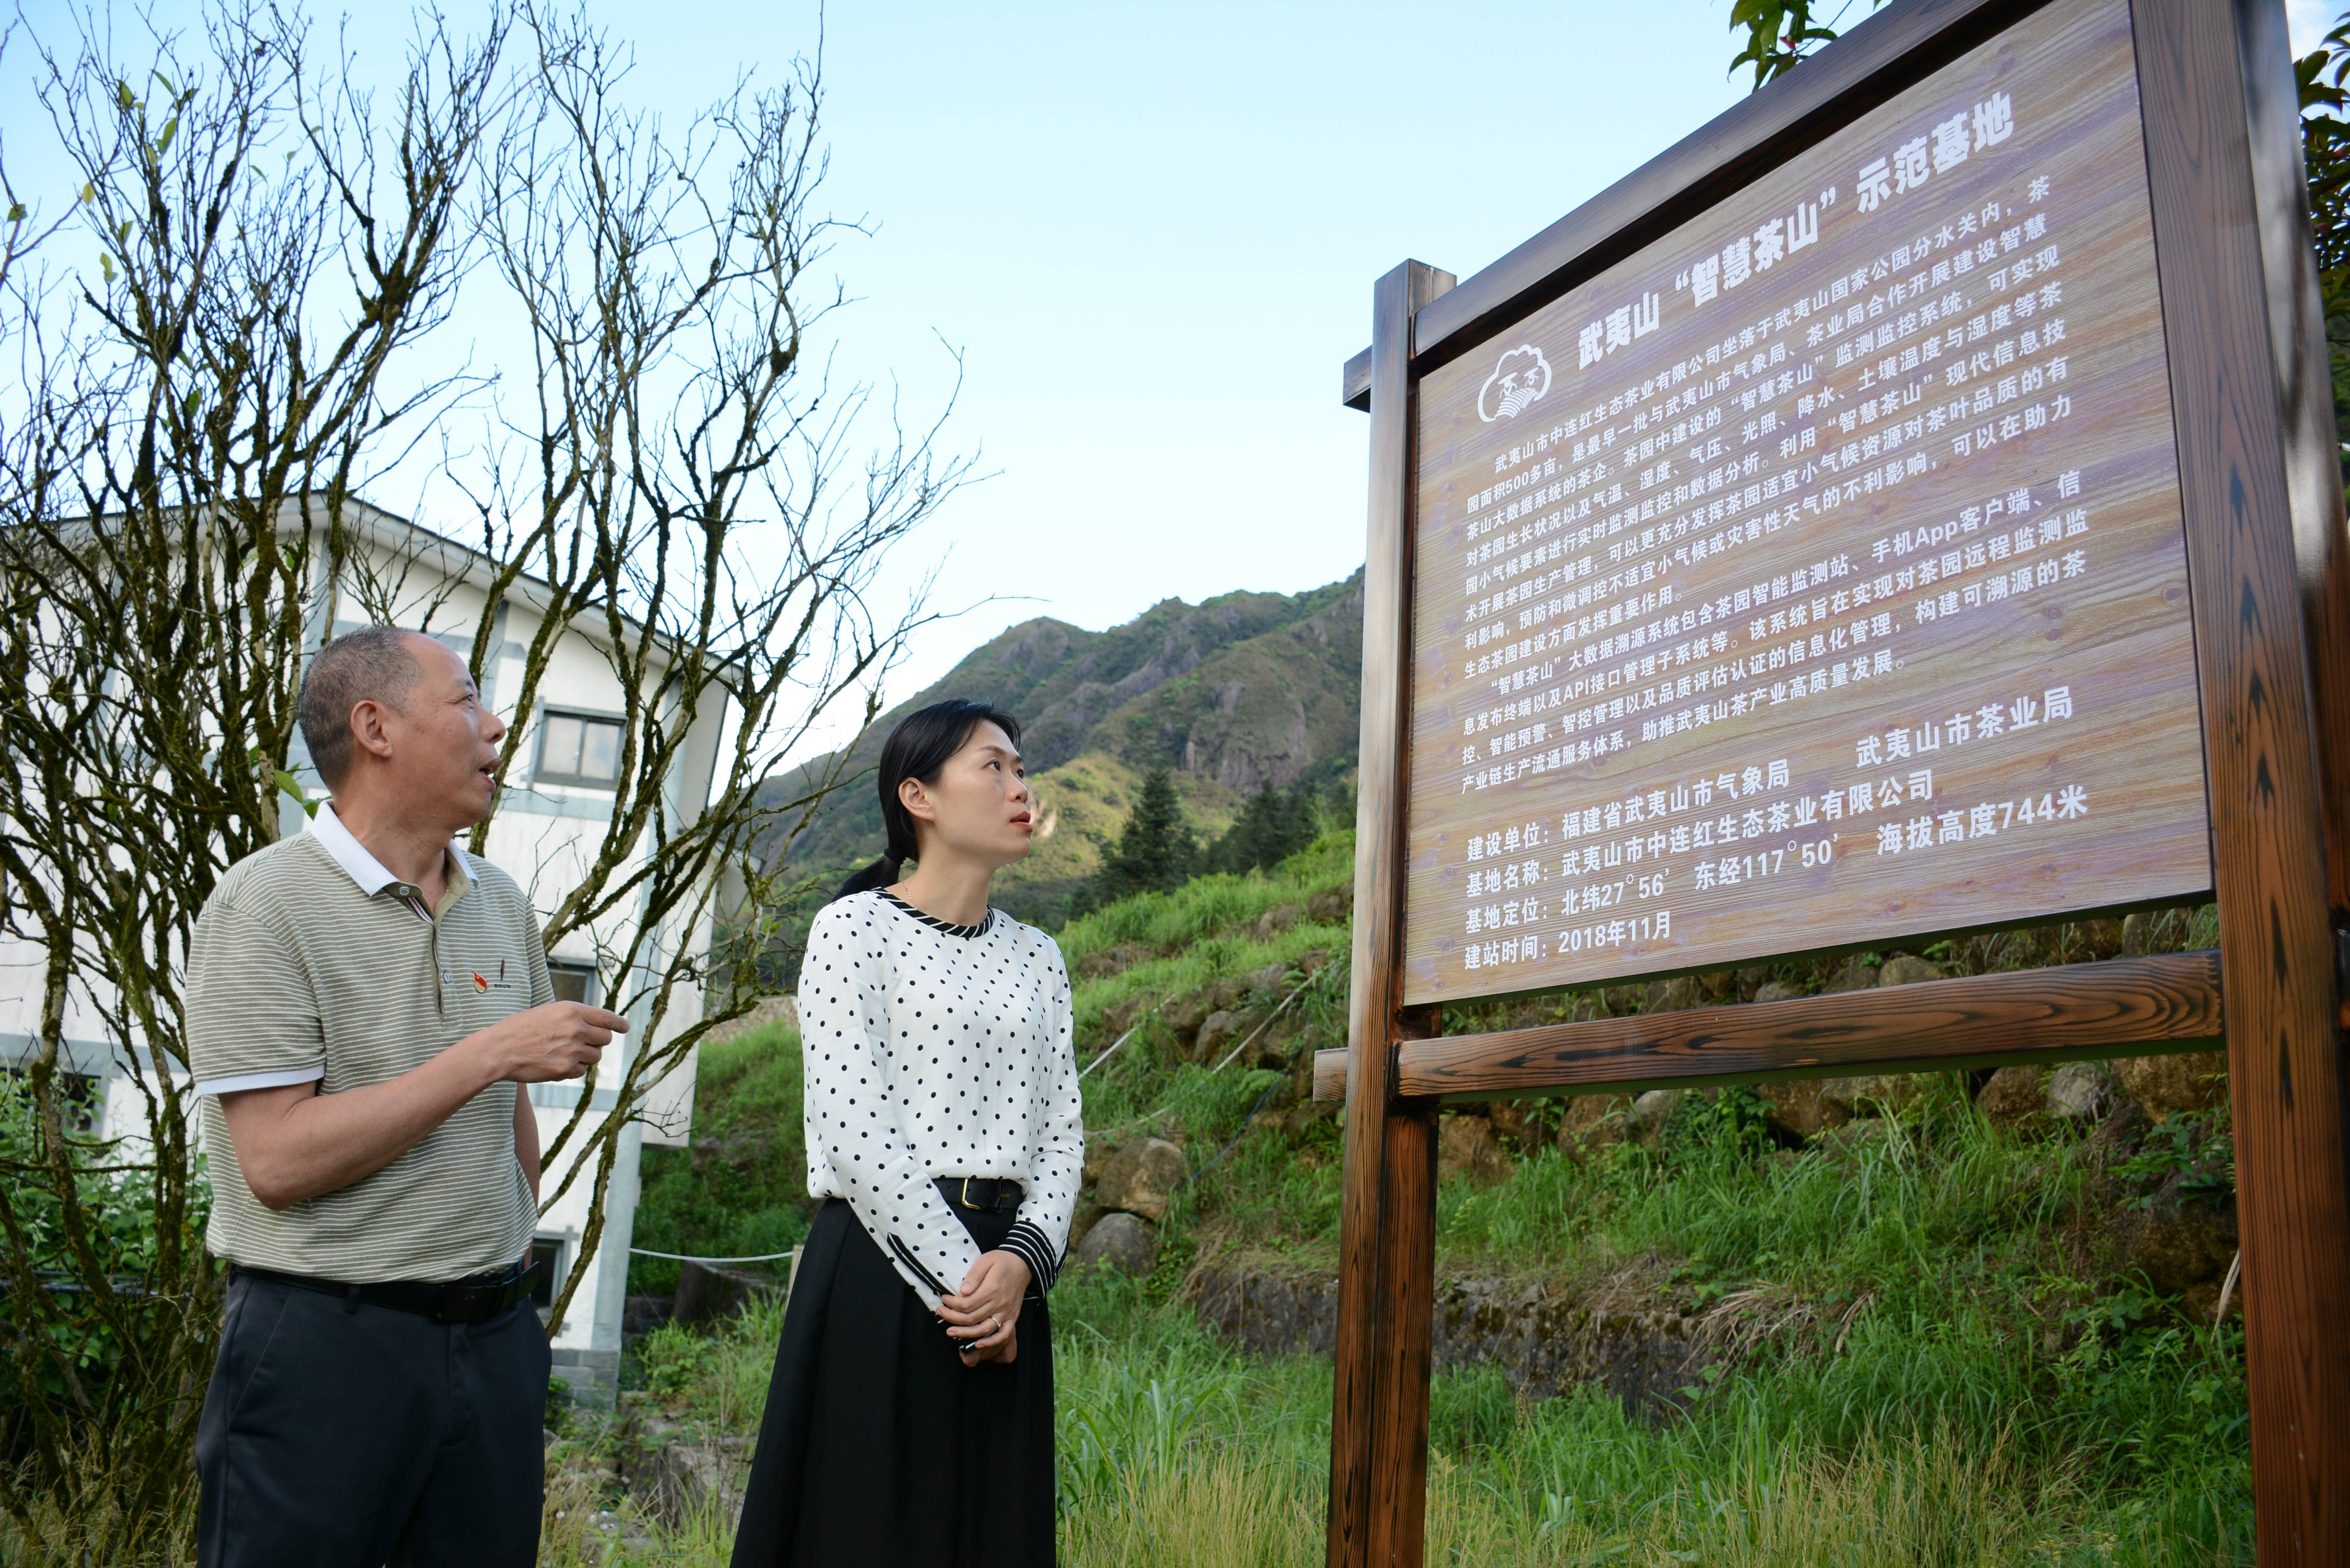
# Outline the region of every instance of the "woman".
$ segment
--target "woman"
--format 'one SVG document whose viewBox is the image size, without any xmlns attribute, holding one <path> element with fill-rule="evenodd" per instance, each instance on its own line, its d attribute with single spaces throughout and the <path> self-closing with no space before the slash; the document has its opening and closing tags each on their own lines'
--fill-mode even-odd
<svg viewBox="0 0 2350 1568">
<path fill-rule="evenodd" d="M 951 700 L 908 716 L 887 739 L 878 773 L 889 853 L 846 885 L 813 922 L 799 985 L 809 1193 L 822 1201 L 799 1262 L 733 1552 L 735 1568 L 872 1564 L 891 1568 L 1024 1568 L 1054 1562 L 1053 1386 L 1045 1293 L 1060 1265 L 1082 1170 L 1083 1144 L 1066 971 L 1051 939 L 987 906 L 992 874 L 1028 854 L 1033 826 L 1014 718 L 981 703 Z"/>
</svg>

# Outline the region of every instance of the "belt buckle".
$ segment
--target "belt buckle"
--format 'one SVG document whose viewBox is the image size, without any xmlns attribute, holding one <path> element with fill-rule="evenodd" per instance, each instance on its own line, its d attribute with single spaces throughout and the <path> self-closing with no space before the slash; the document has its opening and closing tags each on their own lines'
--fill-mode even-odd
<svg viewBox="0 0 2350 1568">
<path fill-rule="evenodd" d="M 968 1175 L 960 1179 L 961 1184 L 958 1195 L 958 1202 L 962 1208 L 974 1211 L 982 1211 L 982 1206 L 972 1202 L 969 1196 L 969 1189 L 972 1179 Z"/>
</svg>

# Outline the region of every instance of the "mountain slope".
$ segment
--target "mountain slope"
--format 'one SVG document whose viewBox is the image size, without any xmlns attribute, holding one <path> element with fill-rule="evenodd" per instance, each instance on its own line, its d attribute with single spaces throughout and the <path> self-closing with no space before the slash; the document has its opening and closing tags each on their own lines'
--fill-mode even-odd
<svg viewBox="0 0 2350 1568">
<path fill-rule="evenodd" d="M 1040 912 L 1096 864 L 1090 836 L 1116 832 L 1140 773 L 1159 765 L 1173 768 L 1193 825 L 1207 835 L 1222 827 L 1243 800 L 1267 786 L 1342 776 L 1354 767 L 1359 701 L 1362 587 L 1361 573 L 1297 596 L 1234 592 L 1192 606 L 1169 598 L 1128 623 L 1097 633 L 1045 617 L 1009 628 L 964 658 L 941 680 L 885 713 L 848 752 L 847 774 L 866 774 L 842 790 L 789 849 L 789 859 L 814 867 L 855 866 L 879 854 L 884 837 L 869 771 L 890 728 L 903 714 L 953 695 L 1005 706 L 1023 721 L 1024 751 L 1045 813 L 1060 812 L 1029 867 L 1005 882 Z M 770 798 L 792 799 L 807 773 L 832 764 L 829 757 L 775 782 Z"/>
<path fill-rule="evenodd" d="M 1097 728 L 1093 747 L 1139 766 L 1166 766 L 1210 779 L 1244 797 L 1352 767 L 1358 741 L 1362 604 L 1359 576 L 1301 597 L 1305 613 L 1281 628 L 1232 645 L 1179 678 L 1169 680 L 1107 716 Z"/>
</svg>

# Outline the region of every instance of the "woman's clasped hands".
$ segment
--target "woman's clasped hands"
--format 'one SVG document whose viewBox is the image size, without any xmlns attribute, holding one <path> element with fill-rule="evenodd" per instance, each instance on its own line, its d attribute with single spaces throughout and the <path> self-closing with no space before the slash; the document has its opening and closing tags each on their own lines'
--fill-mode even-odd
<svg viewBox="0 0 2350 1568">
<path fill-rule="evenodd" d="M 940 1312 L 966 1366 L 988 1361 L 1014 1362 L 1017 1354 L 1016 1322 L 1031 1277 L 1029 1267 L 1015 1252 L 1002 1250 L 984 1252 L 965 1274 L 960 1293 L 941 1296 Z"/>
</svg>

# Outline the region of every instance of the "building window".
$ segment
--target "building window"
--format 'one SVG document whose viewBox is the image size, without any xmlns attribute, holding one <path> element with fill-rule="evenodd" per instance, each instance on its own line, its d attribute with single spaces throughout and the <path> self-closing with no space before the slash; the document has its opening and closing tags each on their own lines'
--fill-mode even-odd
<svg viewBox="0 0 2350 1568">
<path fill-rule="evenodd" d="M 550 1312 L 557 1287 L 565 1244 L 563 1237 L 541 1237 L 534 1238 L 531 1247 L 531 1258 L 538 1272 L 534 1278 L 531 1301 L 541 1312 Z"/>
<path fill-rule="evenodd" d="M 572 1002 L 592 1006 L 600 1004 L 600 989 L 598 971 L 593 963 L 576 961 L 549 960 L 548 968 L 556 1000 Z"/>
<path fill-rule="evenodd" d="M 618 720 L 592 715 L 549 711 L 542 725 L 541 750 L 534 782 L 610 788 L 617 783 L 620 760 L 623 724 Z"/>
</svg>

